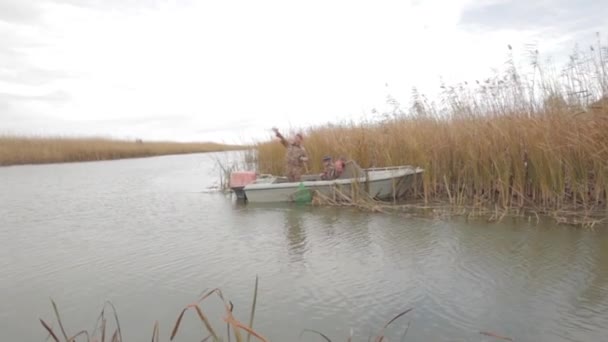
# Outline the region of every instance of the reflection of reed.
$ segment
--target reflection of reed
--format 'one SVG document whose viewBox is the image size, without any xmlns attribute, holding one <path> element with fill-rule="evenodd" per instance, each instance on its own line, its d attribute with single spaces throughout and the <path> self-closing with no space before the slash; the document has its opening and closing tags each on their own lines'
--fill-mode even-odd
<svg viewBox="0 0 608 342">
<path fill-rule="evenodd" d="M 288 244 L 288 252 L 291 262 L 303 261 L 303 255 L 306 250 L 307 242 L 305 230 L 303 226 L 302 217 L 303 211 L 295 208 L 294 209 L 286 211 L 285 220 L 286 237 Z"/>
<path fill-rule="evenodd" d="M 582 257 L 587 259 L 583 262 L 589 267 L 580 271 L 584 274 L 588 274 L 589 278 L 584 282 L 584 286 L 579 287 L 580 291 L 571 299 L 577 304 L 593 316 L 592 320 L 597 319 L 599 324 L 594 326 L 604 326 L 608 325 L 608 316 L 599 313 L 608 312 L 608 266 L 608 238 L 602 234 L 603 238 L 599 238 L 595 232 L 586 236 L 581 242 L 577 244 L 577 251 Z"/>
</svg>

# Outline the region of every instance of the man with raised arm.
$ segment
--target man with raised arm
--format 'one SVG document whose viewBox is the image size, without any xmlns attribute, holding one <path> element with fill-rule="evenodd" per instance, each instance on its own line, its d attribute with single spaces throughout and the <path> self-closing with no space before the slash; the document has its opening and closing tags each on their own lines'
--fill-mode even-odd
<svg viewBox="0 0 608 342">
<path fill-rule="evenodd" d="M 286 155 L 286 168 L 287 176 L 290 182 L 300 181 L 302 175 L 306 169 L 306 163 L 308 159 L 307 153 L 302 144 L 303 138 L 301 133 L 297 133 L 295 137 L 291 142 L 284 138 L 277 128 L 272 128 L 275 133 L 287 150 Z"/>
</svg>

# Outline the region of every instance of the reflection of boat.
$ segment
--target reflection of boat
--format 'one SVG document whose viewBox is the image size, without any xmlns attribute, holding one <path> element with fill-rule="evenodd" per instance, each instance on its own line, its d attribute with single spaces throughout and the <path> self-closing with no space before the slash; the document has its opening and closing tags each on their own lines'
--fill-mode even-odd
<svg viewBox="0 0 608 342">
<path fill-rule="evenodd" d="M 314 174 L 303 175 L 300 182 L 289 182 L 286 177 L 282 177 L 271 175 L 257 175 L 253 172 L 235 172 L 231 174 L 230 185 L 231 190 L 241 199 L 245 199 L 249 202 L 294 202 L 303 190 L 308 190 L 312 194 L 318 192 L 331 198 L 335 195 L 334 188 L 348 195 L 361 190 L 378 200 L 391 200 L 401 198 L 422 178 L 418 175 L 425 170 L 408 165 L 391 167 L 362 169 L 353 160 L 345 163 L 344 171 L 337 179 L 329 180 L 322 180 L 320 175 Z"/>
</svg>

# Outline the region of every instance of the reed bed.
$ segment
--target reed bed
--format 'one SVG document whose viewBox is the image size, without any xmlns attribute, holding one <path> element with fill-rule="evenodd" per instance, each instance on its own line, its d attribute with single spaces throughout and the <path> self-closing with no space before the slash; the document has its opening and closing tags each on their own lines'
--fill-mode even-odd
<svg viewBox="0 0 608 342">
<path fill-rule="evenodd" d="M 248 325 L 234 318 L 234 306 L 231 301 L 227 300 L 220 289 L 216 288 L 209 291 L 204 291 L 202 296 L 196 301 L 185 306 L 178 315 L 176 321 L 171 330 L 170 342 L 178 337 L 182 320 L 187 311 L 194 311 L 199 319 L 204 330 L 202 341 L 224 341 L 249 342 L 253 339 L 259 341 L 266 342 L 270 341 L 265 335 L 253 329 L 253 325 L 258 295 L 258 276 L 256 279 Z M 111 302 L 106 302 L 99 315 L 92 331 L 83 330 L 71 335 L 63 322 L 56 303 L 51 299 L 56 325 L 55 329 L 47 320 L 40 319 L 41 325 L 48 334 L 47 340 L 51 340 L 56 342 L 97 341 L 123 342 L 122 331 L 116 308 Z M 213 326 L 204 307 L 203 302 L 209 299 L 213 295 L 220 299 L 224 309 L 222 320 L 226 323 L 225 329 L 227 334 L 223 335 L 224 327 Z M 388 341 L 385 335 L 387 329 L 399 319 L 411 312 L 415 308 L 409 308 L 402 311 L 391 318 L 379 329 L 373 341 L 377 342 Z M 315 335 L 321 340 L 332 342 L 330 338 L 321 332 L 311 329 L 302 329 L 299 335 L 300 339 L 306 333 Z M 479 331 L 475 333 L 493 338 L 497 340 L 514 341 L 511 337 L 506 337 L 493 332 L 485 331 Z M 158 342 L 160 338 L 160 324 L 156 320 L 152 327 L 151 338 L 152 342 Z M 410 319 L 401 337 L 404 342 L 411 323 Z M 349 342 L 354 338 L 352 328 L 350 334 L 345 340 Z M 107 307 L 111 308 L 111 315 L 106 313 Z M 115 326 L 112 333 L 111 325 Z M 368 340 L 372 341 L 372 335 Z"/>
<path fill-rule="evenodd" d="M 538 50 L 530 49 L 529 67 L 517 67 L 510 46 L 504 69 L 488 79 L 462 83 L 452 86 L 440 85 L 441 92 L 439 100 L 433 102 L 413 89 L 411 107 L 404 108 L 389 96 L 388 103 L 393 106 L 391 110 L 364 122 L 331 124 L 303 129 L 312 172 L 321 172 L 321 157 L 327 154 L 354 160 L 362 167 L 378 167 L 408 164 L 424 167 L 423 182 L 415 199 L 423 204 L 444 203 L 454 207 L 489 208 L 500 211 L 529 209 L 536 213 L 548 213 L 567 222 L 597 222 L 608 217 L 607 197 L 608 183 L 608 48 L 600 43 L 598 34 L 598 44 L 583 51 L 575 50 L 568 64 L 559 70 L 552 65 L 541 63 Z M 278 142 L 271 140 L 256 144 L 258 172 L 283 174 L 285 149 Z"/>
<path fill-rule="evenodd" d="M 71 162 L 106 160 L 164 155 L 223 151 L 241 149 L 243 146 L 227 145 L 212 143 L 204 143 L 152 142 L 136 140 L 131 141 L 103 138 L 86 138 L 22 136 L 0 135 L 0 166 L 23 164 L 33 164 Z"/>
</svg>

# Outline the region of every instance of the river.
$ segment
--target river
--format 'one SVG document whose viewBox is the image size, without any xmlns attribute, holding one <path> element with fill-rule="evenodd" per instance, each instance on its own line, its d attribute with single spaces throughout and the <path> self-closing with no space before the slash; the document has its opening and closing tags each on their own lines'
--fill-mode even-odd
<svg viewBox="0 0 608 342">
<path fill-rule="evenodd" d="M 233 304 L 236 318 L 247 323 L 256 275 L 260 278 L 254 328 L 272 341 L 297 341 L 303 329 L 314 329 L 337 341 L 345 341 L 352 328 L 355 341 L 367 341 L 370 334 L 376 334 L 384 323 L 403 310 L 414 307 L 386 330 L 390 341 L 398 341 L 409 324 L 406 341 L 497 341 L 478 332 L 489 331 L 521 341 L 605 341 L 608 334 L 608 229 L 585 230 L 552 224 L 509 219 L 496 223 L 465 219 L 407 218 L 385 214 L 360 213 L 353 209 L 284 205 L 244 205 L 210 188 L 217 183 L 219 173 L 214 158 L 229 158 L 223 154 L 196 154 L 124 160 L 10 167 L 0 168 L 0 333 L 6 341 L 42 341 L 48 336 L 39 321 L 40 317 L 56 327 L 50 299 L 55 300 L 69 335 L 84 329 L 91 331 L 106 299 L 115 305 L 125 341 L 139 341 L 151 338 L 154 321 L 159 321 L 161 338 L 166 341 L 182 308 L 195 300 L 203 290 L 218 287 Z M 206 335 L 194 311 L 185 313 L 176 341 L 199 341 Z M 225 336 L 219 297 L 212 297 L 201 306 Z M 320 341 L 321 337 L 306 331 L 301 341 Z"/>
</svg>

